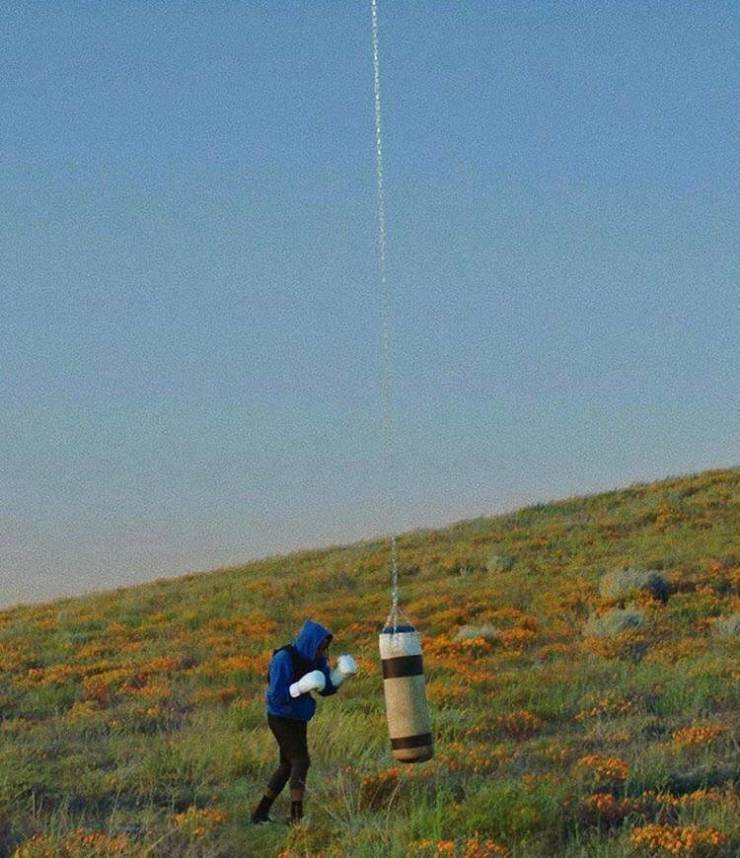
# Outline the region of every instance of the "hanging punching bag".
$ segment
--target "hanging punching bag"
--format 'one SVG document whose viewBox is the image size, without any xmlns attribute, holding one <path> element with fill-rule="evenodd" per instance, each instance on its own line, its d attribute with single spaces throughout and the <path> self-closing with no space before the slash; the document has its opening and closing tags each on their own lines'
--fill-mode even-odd
<svg viewBox="0 0 740 858">
<path fill-rule="evenodd" d="M 387 720 L 393 758 L 400 762 L 412 763 L 423 762 L 432 758 L 434 752 L 430 718 L 426 698 L 420 638 L 414 627 L 409 624 L 395 626 L 387 624 L 379 636 L 379 644 L 383 675 Z"/>
</svg>

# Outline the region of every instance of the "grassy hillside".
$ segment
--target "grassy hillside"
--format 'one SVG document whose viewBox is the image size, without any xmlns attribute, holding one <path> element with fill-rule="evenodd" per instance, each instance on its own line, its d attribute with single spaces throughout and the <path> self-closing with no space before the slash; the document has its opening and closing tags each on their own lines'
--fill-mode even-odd
<svg viewBox="0 0 740 858">
<path fill-rule="evenodd" d="M 0 855 L 34 856 L 467 856 L 735 855 L 740 852 L 737 745 L 740 521 L 740 469 L 708 473 L 535 507 L 399 538 L 403 608 L 423 634 L 428 694 L 435 725 L 437 756 L 428 764 L 398 768 L 388 750 L 376 637 L 389 608 L 387 545 L 369 543 L 270 559 L 237 568 L 0 613 Z M 309 731 L 313 759 L 306 805 L 310 823 L 297 828 L 249 826 L 248 814 L 274 764 L 275 751 L 262 714 L 264 674 L 271 650 L 289 640 L 307 615 L 335 631 L 334 654 L 351 651 L 362 671 L 333 698 L 322 699 Z M 287 801 L 281 796 L 275 811 L 284 815 Z"/>
</svg>

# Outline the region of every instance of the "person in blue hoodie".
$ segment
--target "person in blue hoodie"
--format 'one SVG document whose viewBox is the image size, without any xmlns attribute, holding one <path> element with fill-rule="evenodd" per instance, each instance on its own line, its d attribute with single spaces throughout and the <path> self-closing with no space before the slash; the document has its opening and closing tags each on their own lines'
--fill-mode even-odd
<svg viewBox="0 0 740 858">
<path fill-rule="evenodd" d="M 295 823 L 302 819 L 306 777 L 311 762 L 307 742 L 307 723 L 315 714 L 316 704 L 311 692 L 317 692 L 322 696 L 333 695 L 345 679 L 357 673 L 357 667 L 351 655 L 340 655 L 335 670 L 330 670 L 326 656 L 333 634 L 319 622 L 306 620 L 293 643 L 275 650 L 268 671 L 268 685 L 266 695 L 268 725 L 277 742 L 279 753 L 279 764 L 269 780 L 263 796 L 251 817 L 255 824 L 270 822 L 269 812 L 273 802 L 289 781 L 290 785 L 291 809 L 290 822 Z"/>
</svg>

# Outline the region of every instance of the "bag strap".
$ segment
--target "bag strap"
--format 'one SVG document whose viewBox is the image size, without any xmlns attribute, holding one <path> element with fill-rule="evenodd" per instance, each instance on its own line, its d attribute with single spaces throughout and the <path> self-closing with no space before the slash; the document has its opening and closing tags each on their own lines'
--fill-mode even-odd
<svg viewBox="0 0 740 858">
<path fill-rule="evenodd" d="M 307 671 L 310 665 L 302 659 L 293 644 L 287 644 L 274 650 L 273 651 L 273 659 L 280 651 L 287 651 L 290 656 L 293 669 L 293 680 L 294 682 Z M 268 685 L 270 681 L 270 673 L 268 665 L 267 678 Z"/>
</svg>

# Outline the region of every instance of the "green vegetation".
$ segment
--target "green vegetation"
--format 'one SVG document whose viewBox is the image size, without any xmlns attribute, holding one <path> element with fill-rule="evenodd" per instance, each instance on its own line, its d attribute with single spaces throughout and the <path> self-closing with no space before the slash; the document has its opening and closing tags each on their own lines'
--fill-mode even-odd
<svg viewBox="0 0 740 858">
<path fill-rule="evenodd" d="M 737 738 L 740 523 L 740 469 L 679 478 L 404 535 L 398 539 L 404 610 L 423 634 L 428 695 L 435 725 L 436 756 L 423 766 L 394 766 L 388 747 L 376 640 L 389 606 L 387 544 L 374 542 L 271 558 L 240 567 L 44 605 L 17 607 L 0 613 L 0 856 L 304 856 L 533 856 L 730 856 L 740 853 Z M 272 649 L 289 640 L 307 615 L 322 621 L 336 633 L 335 651 L 352 651 L 362 671 L 334 697 L 322 700 L 309 732 L 313 759 L 306 805 L 310 823 L 298 827 L 249 825 L 248 816 L 274 763 L 275 751 L 263 714 L 264 675 Z M 286 814 L 284 795 L 274 809 Z"/>
</svg>

